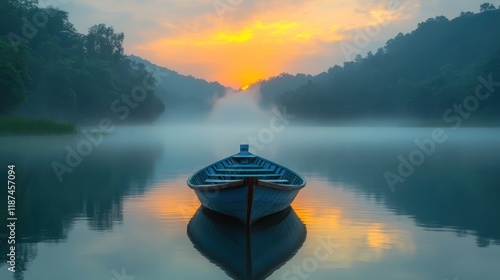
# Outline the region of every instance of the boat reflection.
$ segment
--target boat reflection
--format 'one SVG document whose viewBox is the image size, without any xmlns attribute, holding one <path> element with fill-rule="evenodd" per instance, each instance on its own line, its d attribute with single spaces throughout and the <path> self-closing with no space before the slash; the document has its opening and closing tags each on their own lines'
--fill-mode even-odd
<svg viewBox="0 0 500 280">
<path fill-rule="evenodd" d="M 259 220 L 249 227 L 242 224 L 238 220 L 216 212 L 201 206 L 190 221 L 187 227 L 188 236 L 196 249 L 203 255 L 221 268 L 233 279 L 265 279 L 292 258 L 302 246 L 306 238 L 306 228 L 293 209 L 289 207 L 284 210 Z"/>
</svg>

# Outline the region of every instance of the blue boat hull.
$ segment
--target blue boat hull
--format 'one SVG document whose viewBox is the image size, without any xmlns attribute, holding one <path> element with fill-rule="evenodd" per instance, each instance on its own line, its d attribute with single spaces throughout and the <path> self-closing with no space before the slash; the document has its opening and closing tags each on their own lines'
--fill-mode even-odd
<svg viewBox="0 0 500 280">
<path fill-rule="evenodd" d="M 195 192 L 203 206 L 217 212 L 234 217 L 246 224 L 251 224 L 265 216 L 284 210 L 293 202 L 300 189 L 286 190 L 282 190 L 268 187 L 257 184 L 254 186 L 253 197 L 251 200 L 251 206 L 246 204 L 249 204 L 248 190 L 249 186 L 244 183 L 239 186 L 216 190 L 199 190 L 195 189 Z M 248 216 L 248 211 L 251 214 Z"/>
<path fill-rule="evenodd" d="M 188 186 L 193 189 L 204 207 L 220 213 L 234 217 L 246 224 L 249 225 L 262 218 L 285 209 L 290 205 L 297 195 L 300 189 L 306 185 L 306 181 L 295 172 L 283 166 L 248 152 L 249 146 L 242 143 L 239 153 L 227 158 L 218 161 L 200 170 L 191 176 L 187 181 Z"/>
</svg>

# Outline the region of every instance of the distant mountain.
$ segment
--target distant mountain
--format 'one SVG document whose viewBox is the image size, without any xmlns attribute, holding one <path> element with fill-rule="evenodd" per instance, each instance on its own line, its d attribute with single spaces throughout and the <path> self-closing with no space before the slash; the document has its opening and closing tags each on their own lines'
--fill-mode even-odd
<svg viewBox="0 0 500 280">
<path fill-rule="evenodd" d="M 162 100 L 166 107 L 165 112 L 159 119 L 164 120 L 174 119 L 179 122 L 178 117 L 187 120 L 204 117 L 210 112 L 216 100 L 224 96 L 227 88 L 217 82 L 211 82 L 190 76 L 185 76 L 167 68 L 156 65 L 144 59 L 134 55 L 131 55 L 127 57 L 134 62 L 144 64 L 147 71 L 151 72 L 156 79 L 158 84 L 156 95 Z"/>
<path fill-rule="evenodd" d="M 500 92 L 500 10 L 491 5 L 486 10 L 482 5 L 480 13 L 465 12 L 455 19 L 449 20 L 442 15 L 419 24 L 417 29 L 407 34 L 399 34 L 374 54 L 369 52 L 366 57 L 359 56 L 353 61 L 347 62 L 342 66 L 337 65 L 316 76 L 299 75 L 293 76 L 285 74 L 260 82 L 263 106 L 286 106 L 288 112 L 298 115 L 298 119 L 331 122 L 337 121 L 402 119 L 424 123 L 445 122 L 456 126 L 466 119 L 470 122 L 485 123 L 494 121 L 497 125 L 500 115 L 500 97 L 492 92 L 496 86 L 496 93 Z"/>
<path fill-rule="evenodd" d="M 270 107 L 278 96 L 285 92 L 291 91 L 306 83 L 314 77 L 311 75 L 303 74 L 299 74 L 293 75 L 286 73 L 282 73 L 278 76 L 271 77 L 265 80 L 262 80 L 250 86 L 250 89 L 255 89 L 258 87 L 261 94 L 259 105 L 267 110 Z"/>
</svg>

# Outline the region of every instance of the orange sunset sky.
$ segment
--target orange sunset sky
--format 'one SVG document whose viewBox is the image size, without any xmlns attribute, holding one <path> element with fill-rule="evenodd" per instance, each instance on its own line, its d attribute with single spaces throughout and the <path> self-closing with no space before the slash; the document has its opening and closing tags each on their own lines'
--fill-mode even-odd
<svg viewBox="0 0 500 280">
<path fill-rule="evenodd" d="M 451 18 L 459 15 L 461 11 L 477 11 L 484 0 L 379 0 L 359 0 L 355 1 L 337 0 L 275 0 L 271 1 L 243 0 L 146 0 L 142 1 L 128 0 L 61 0 L 59 8 L 69 12 L 70 20 L 80 32 L 86 34 L 89 27 L 95 24 L 102 23 L 113 26 L 117 32 L 125 32 L 125 53 L 137 55 L 154 63 L 184 74 L 219 82 L 227 86 L 238 88 L 283 72 L 317 74 L 333 66 L 353 59 L 356 54 L 366 55 L 367 51 L 374 51 L 400 32 L 408 32 L 416 28 L 417 23 L 441 14 Z M 366 42 L 359 41 L 360 33 L 370 39 Z M 346 52 L 346 46 L 352 46 L 351 51 Z"/>
</svg>

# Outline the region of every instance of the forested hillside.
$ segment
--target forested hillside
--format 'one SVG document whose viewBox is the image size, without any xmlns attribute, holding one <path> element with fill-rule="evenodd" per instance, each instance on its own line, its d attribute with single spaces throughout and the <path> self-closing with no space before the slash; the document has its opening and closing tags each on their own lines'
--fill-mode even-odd
<svg viewBox="0 0 500 280">
<path fill-rule="evenodd" d="M 159 66 L 137 56 L 132 55 L 127 58 L 137 63 L 144 64 L 151 73 L 157 82 L 157 88 L 156 93 L 159 98 L 167 105 L 165 114 L 162 115 L 161 120 L 167 120 L 171 119 L 175 121 L 182 119 L 189 121 L 194 119 L 206 117 L 211 111 L 216 101 L 225 95 L 226 87 L 217 82 L 209 82 L 203 79 L 196 78 L 191 76 L 185 76 L 167 68 Z"/>
<path fill-rule="evenodd" d="M 17 116 L 33 118 L 45 118 L 91 124 L 105 117 L 114 117 L 124 123 L 131 122 L 150 122 L 157 119 L 163 111 L 174 112 L 180 108 L 193 114 L 203 115 L 209 112 L 217 98 L 223 96 L 225 89 L 222 85 L 191 77 L 183 76 L 165 68 L 160 68 L 138 57 L 125 55 L 123 45 L 125 35 L 104 24 L 98 24 L 90 27 L 87 34 L 79 34 L 68 19 L 68 13 L 54 8 L 39 8 L 37 0 L 2 0 L 0 6 L 0 116 Z"/>
<path fill-rule="evenodd" d="M 148 73 L 144 68 L 125 58 L 123 47 L 124 34 L 115 32 L 113 28 L 100 24 L 90 28 L 88 34 L 79 34 L 69 21 L 67 13 L 53 8 L 39 8 L 36 1 L 8 0 L 0 2 L 0 54 L 2 58 L 0 66 L 0 93 L 1 97 L 0 114 L 11 114 L 34 117 L 41 117 L 79 122 L 86 122 L 119 112 L 121 107 L 128 106 L 122 99 L 126 95 L 133 97 L 134 89 L 138 105 L 127 113 L 126 121 L 153 121 L 164 109 L 164 105 L 154 94 L 154 80 L 146 78 Z M 143 84 L 146 79 L 148 86 Z M 137 86 L 141 86 L 139 93 Z M 121 117 L 125 120 L 123 113 Z"/>
<path fill-rule="evenodd" d="M 52 8 L 39 8 L 36 0 L 6 0 L 0 2 L 0 101 L 0 116 L 11 115 L 30 117 L 41 117 L 83 123 L 111 116 L 117 116 L 125 122 L 151 122 L 166 110 L 165 118 L 205 117 L 211 110 L 215 101 L 224 95 L 225 88 L 220 84 L 182 75 L 134 56 L 125 56 L 123 46 L 125 35 L 104 24 L 93 25 L 86 34 L 79 34 L 69 20 L 66 12 Z M 262 94 L 260 105 L 267 108 L 271 106 L 285 107 L 300 119 L 329 122 L 335 121 L 400 119 L 421 121 L 425 123 L 443 120 L 444 114 L 451 108 L 456 114 L 455 104 L 462 104 L 481 84 L 491 92 L 491 86 L 484 85 L 484 81 L 500 81 L 500 10 L 490 4 L 483 4 L 479 13 L 464 12 L 457 18 L 450 20 L 442 16 L 430 19 L 418 25 L 417 29 L 407 34 L 399 34 L 376 52 L 332 68 L 316 76 L 283 74 L 258 83 Z M 495 92 L 477 104 L 467 104 L 474 109 L 473 120 L 480 123 L 497 122 L 500 115 L 500 99 Z"/>
<path fill-rule="evenodd" d="M 486 81 L 491 80 L 500 83 L 500 10 L 489 4 L 483 4 L 479 13 L 465 12 L 451 21 L 442 15 L 419 24 L 417 29 L 407 34 L 399 34 L 375 53 L 370 52 L 364 57 L 358 56 L 355 61 L 348 62 L 341 66 L 336 65 L 320 75 L 310 77 L 303 75 L 292 76 L 285 74 L 261 82 L 262 97 L 261 102 L 264 106 L 273 105 L 284 106 L 303 120 L 327 121 L 404 119 L 421 121 L 425 123 L 443 120 L 444 114 L 456 104 L 462 105 L 468 96 L 474 95 L 478 86 L 482 85 L 482 94 L 486 95 L 491 88 L 481 82 L 477 77 L 482 76 Z M 475 109 L 471 121 L 484 123 L 497 122 L 500 115 L 499 87 L 495 93 L 480 101 L 477 110 L 473 99 L 468 107 Z M 302 84 L 290 89 L 294 82 Z"/>
</svg>

